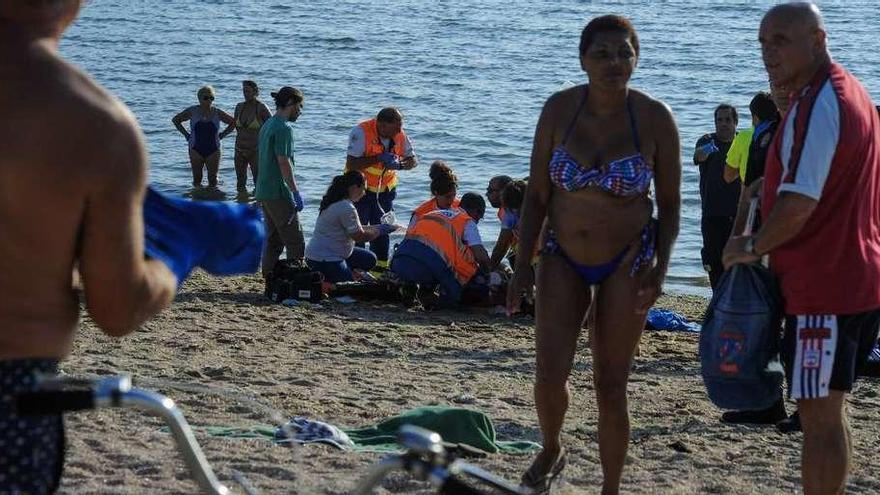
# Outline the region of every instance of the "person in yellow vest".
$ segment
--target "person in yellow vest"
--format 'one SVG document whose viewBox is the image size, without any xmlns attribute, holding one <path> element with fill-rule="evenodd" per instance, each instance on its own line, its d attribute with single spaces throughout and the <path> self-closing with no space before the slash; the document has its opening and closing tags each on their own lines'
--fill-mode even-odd
<svg viewBox="0 0 880 495">
<path fill-rule="evenodd" d="M 350 134 L 346 164 L 346 171 L 355 170 L 361 171 L 366 179 L 367 191 L 364 197 L 355 204 L 362 225 L 381 225 L 383 216 L 392 211 L 398 182 L 397 171 L 413 169 L 417 163 L 410 140 L 402 130 L 403 116 L 397 108 L 388 107 L 382 109 L 375 118 L 362 122 L 352 129 Z M 377 257 L 379 267 L 386 267 L 389 253 L 389 235 L 381 235 L 370 242 L 370 249 Z M 358 247 L 363 247 L 365 243 L 358 243 Z"/>
<path fill-rule="evenodd" d="M 414 210 L 410 220 L 410 226 L 414 225 L 415 221 L 431 211 L 440 209 L 457 208 L 460 202 L 456 197 L 458 186 L 457 178 L 453 172 L 443 160 L 437 160 L 432 163 L 429 173 L 431 180 L 430 189 L 432 194 L 432 198 L 427 200 L 421 204 Z"/>
<path fill-rule="evenodd" d="M 391 264 L 391 271 L 404 283 L 417 284 L 422 288 L 439 286 L 442 303 L 456 303 L 461 300 L 462 292 L 477 273 L 488 271 L 489 263 L 488 253 L 482 244 L 477 224 L 485 212 L 485 201 L 477 193 L 467 193 L 462 196 L 459 207 L 432 211 L 423 216 L 409 229 L 403 242 L 398 246 Z"/>
</svg>

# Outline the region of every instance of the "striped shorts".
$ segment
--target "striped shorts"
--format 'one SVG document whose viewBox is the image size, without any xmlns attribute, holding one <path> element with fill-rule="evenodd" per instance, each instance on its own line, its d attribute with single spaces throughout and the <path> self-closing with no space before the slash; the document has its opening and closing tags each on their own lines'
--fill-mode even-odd
<svg viewBox="0 0 880 495">
<path fill-rule="evenodd" d="M 850 392 L 856 379 L 862 371 L 877 340 L 880 323 L 880 309 L 862 313 L 846 315 L 786 315 L 783 351 L 790 399 L 813 399 L 827 397 L 830 390 Z"/>
</svg>

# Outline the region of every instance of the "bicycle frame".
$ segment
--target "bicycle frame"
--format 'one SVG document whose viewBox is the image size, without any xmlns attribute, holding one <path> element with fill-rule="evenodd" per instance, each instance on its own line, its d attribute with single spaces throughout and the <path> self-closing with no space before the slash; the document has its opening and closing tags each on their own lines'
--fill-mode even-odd
<svg viewBox="0 0 880 495">
<path fill-rule="evenodd" d="M 65 380 L 49 380 L 45 381 L 46 390 L 20 395 L 17 400 L 19 409 L 31 414 L 53 414 L 82 409 L 97 409 L 113 407 L 135 408 L 162 418 L 170 429 L 176 445 L 193 478 L 202 492 L 214 495 L 230 495 L 230 490 L 219 482 L 183 414 L 171 399 L 160 394 L 132 387 L 131 376 L 124 375 L 83 382 L 86 390 L 51 390 L 50 388 L 65 385 Z"/>
<path fill-rule="evenodd" d="M 43 381 L 40 390 L 16 395 L 16 406 L 20 415 L 58 414 L 75 411 L 118 407 L 138 409 L 161 418 L 170 429 L 176 445 L 190 473 L 202 492 L 212 495 L 231 495 L 230 489 L 219 482 L 183 414 L 172 399 L 157 393 L 133 387 L 130 376 L 123 375 L 92 380 L 50 379 Z M 406 453 L 385 458 L 374 466 L 352 492 L 356 495 L 369 494 L 390 472 L 403 470 L 437 487 L 440 493 L 482 493 L 479 489 L 473 488 L 464 482 L 464 477 L 511 495 L 529 495 L 530 491 L 515 486 L 484 470 L 452 457 L 444 448 L 439 434 L 411 425 L 405 425 L 398 431 L 397 442 L 406 449 Z M 245 492 L 254 493 L 245 480 L 238 480 Z"/>
</svg>

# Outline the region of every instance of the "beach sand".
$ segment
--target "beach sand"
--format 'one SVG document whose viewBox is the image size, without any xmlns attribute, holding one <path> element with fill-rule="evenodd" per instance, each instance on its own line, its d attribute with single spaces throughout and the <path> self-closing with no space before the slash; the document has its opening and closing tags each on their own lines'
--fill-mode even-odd
<svg viewBox="0 0 880 495">
<path fill-rule="evenodd" d="M 173 397 L 193 426 L 248 426 L 279 423 L 281 417 L 304 415 L 345 427 L 367 426 L 411 408 L 432 404 L 475 408 L 491 416 L 500 439 L 540 440 L 532 398 L 534 363 L 533 320 L 490 315 L 484 310 L 467 312 L 406 310 L 397 305 L 366 302 L 346 305 L 334 302 L 316 308 L 275 306 L 262 299 L 262 283 L 258 277 L 216 278 L 197 273 L 184 287 L 171 308 L 121 341 L 103 336 L 87 318 L 62 369 L 75 377 L 130 373 L 144 385 Z M 799 489 L 800 434 L 782 435 L 771 428 L 719 424 L 720 412 L 708 401 L 699 374 L 696 334 L 650 331 L 644 334 L 629 385 L 632 437 L 623 482 L 623 493 L 791 493 Z M 132 410 L 104 410 L 67 415 L 68 452 L 61 493 L 195 493 L 197 489 L 159 421 Z M 259 439 L 230 439 L 197 435 L 220 478 L 242 493 L 230 480 L 232 470 L 240 471 L 263 493 L 346 494 L 380 454 L 342 452 L 322 444 L 290 449 Z M 596 437 L 597 415 L 592 383 L 590 354 L 582 335 L 571 381 L 573 397 L 563 434 L 571 455 L 557 494 L 598 493 L 601 477 Z M 856 453 L 848 493 L 880 493 L 877 380 L 863 380 L 849 403 Z M 495 454 L 473 462 L 510 480 L 517 480 L 531 460 L 529 455 Z M 664 296 L 658 304 L 698 320 L 707 302 L 701 298 Z M 384 493 L 431 493 L 427 485 L 398 474 L 385 481 Z M 259 403 L 281 412 L 274 419 Z M 201 384 L 213 392 L 191 390 Z"/>
</svg>

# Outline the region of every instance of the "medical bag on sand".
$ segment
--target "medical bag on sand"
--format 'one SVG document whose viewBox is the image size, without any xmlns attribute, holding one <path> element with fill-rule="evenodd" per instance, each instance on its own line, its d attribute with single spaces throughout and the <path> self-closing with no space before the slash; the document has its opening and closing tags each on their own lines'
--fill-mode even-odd
<svg viewBox="0 0 880 495">
<path fill-rule="evenodd" d="M 702 375 L 710 400 L 719 408 L 737 410 L 758 410 L 767 408 L 779 399 L 784 376 L 784 368 L 779 360 L 781 329 L 783 314 L 782 300 L 775 277 L 761 263 L 736 265 L 722 275 L 708 308 L 700 336 L 699 347 Z M 750 232 L 756 206 L 753 202 L 746 233 Z"/>
<path fill-rule="evenodd" d="M 323 296 L 322 289 L 323 276 L 320 272 L 311 270 L 303 261 L 279 260 L 267 278 L 266 283 L 266 297 L 274 302 L 279 303 L 288 299 L 295 299 L 313 302 L 320 302 Z"/>
</svg>

